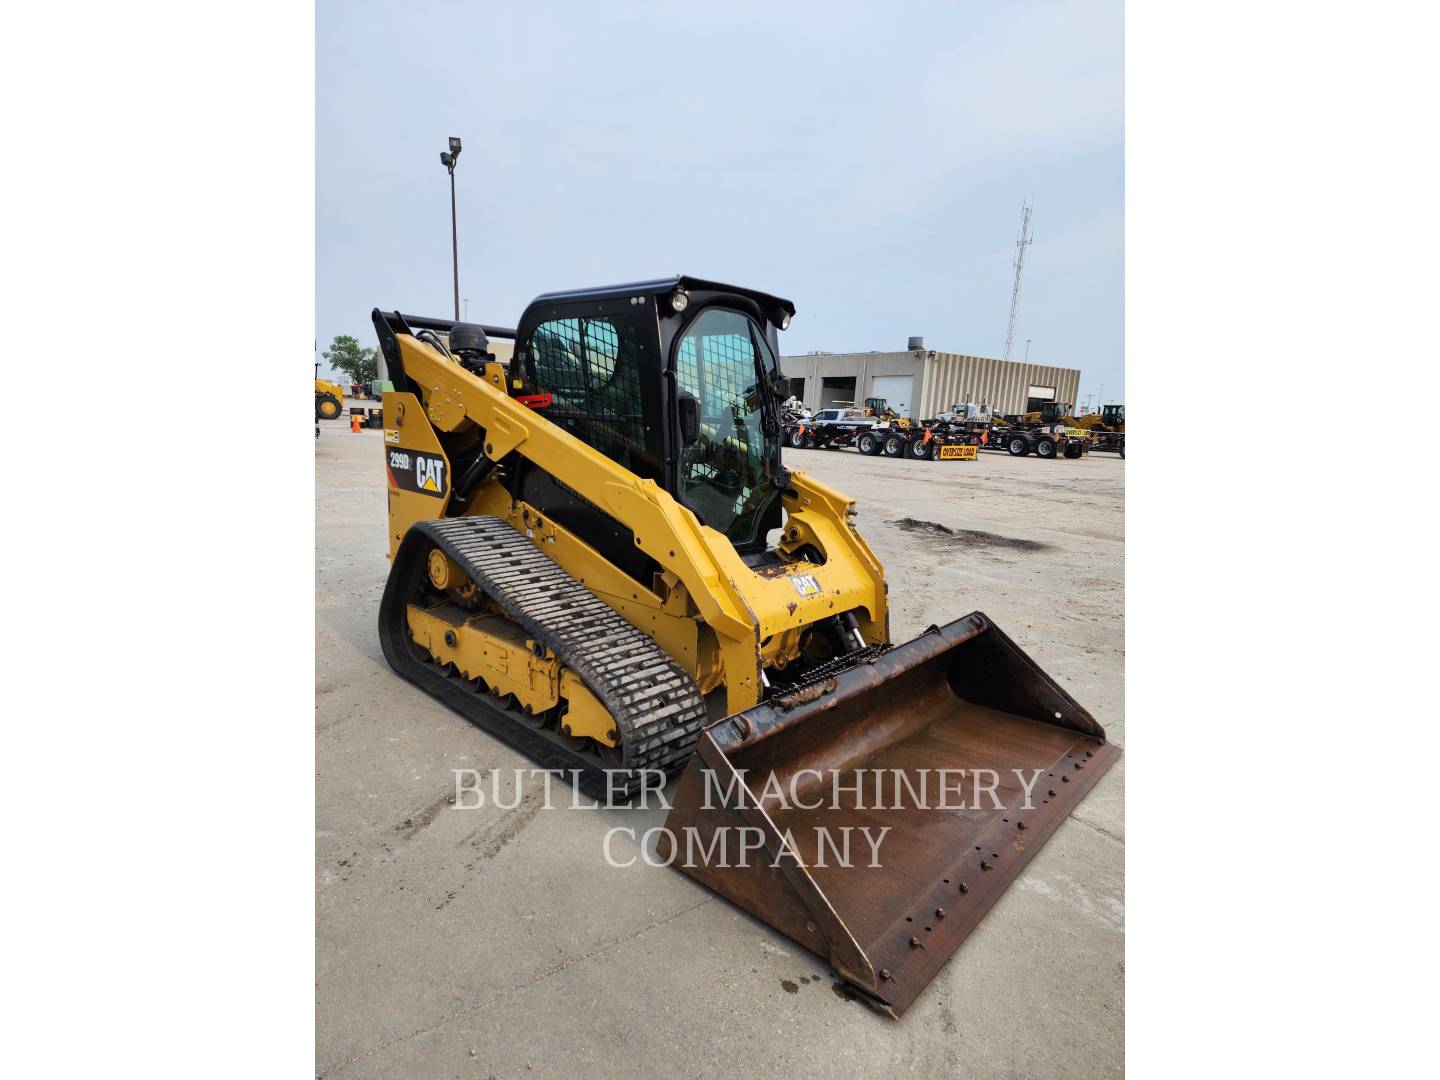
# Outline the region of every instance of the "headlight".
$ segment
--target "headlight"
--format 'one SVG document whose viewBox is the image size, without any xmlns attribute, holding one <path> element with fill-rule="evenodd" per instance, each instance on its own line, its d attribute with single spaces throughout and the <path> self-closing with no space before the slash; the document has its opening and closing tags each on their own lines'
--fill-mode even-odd
<svg viewBox="0 0 1440 1080">
<path fill-rule="evenodd" d="M 779 324 L 779 329 L 782 331 L 788 330 L 791 320 L 790 313 L 782 311 L 780 317 Z"/>
<path fill-rule="evenodd" d="M 688 295 L 682 290 L 678 289 L 670 296 L 670 301 L 672 308 L 675 312 L 683 312 L 688 306 Z"/>
</svg>

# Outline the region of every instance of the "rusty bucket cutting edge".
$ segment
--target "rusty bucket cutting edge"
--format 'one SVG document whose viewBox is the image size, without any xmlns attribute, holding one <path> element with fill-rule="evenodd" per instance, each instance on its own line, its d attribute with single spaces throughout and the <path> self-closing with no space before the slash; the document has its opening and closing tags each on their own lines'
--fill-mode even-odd
<svg viewBox="0 0 1440 1080">
<path fill-rule="evenodd" d="M 830 962 L 865 1002 L 896 1019 L 910 1006 L 1044 842 L 1119 756 L 1100 725 L 985 616 L 977 612 L 938 628 L 824 681 L 709 725 L 679 785 L 666 823 L 672 864 Z"/>
</svg>

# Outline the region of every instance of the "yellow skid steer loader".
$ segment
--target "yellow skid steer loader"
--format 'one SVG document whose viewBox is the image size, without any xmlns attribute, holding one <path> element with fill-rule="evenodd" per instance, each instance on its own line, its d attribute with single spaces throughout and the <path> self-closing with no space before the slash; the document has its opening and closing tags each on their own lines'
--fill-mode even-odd
<svg viewBox="0 0 1440 1080">
<path fill-rule="evenodd" d="M 395 670 L 481 727 L 596 797 L 625 796 L 683 770 L 661 847 L 673 864 L 826 959 L 874 1006 L 894 1017 L 902 1013 L 1118 753 L 1095 720 L 981 613 L 968 614 L 898 646 L 890 641 L 884 571 L 854 525 L 851 499 L 782 462 L 780 406 L 789 391 L 775 356 L 795 306 L 762 292 L 684 277 L 539 296 L 512 329 L 376 311 L 372 317 L 395 389 L 382 397 L 392 566 L 379 611 L 382 648 Z M 514 340 L 511 364 L 495 362 L 490 338 Z"/>
</svg>

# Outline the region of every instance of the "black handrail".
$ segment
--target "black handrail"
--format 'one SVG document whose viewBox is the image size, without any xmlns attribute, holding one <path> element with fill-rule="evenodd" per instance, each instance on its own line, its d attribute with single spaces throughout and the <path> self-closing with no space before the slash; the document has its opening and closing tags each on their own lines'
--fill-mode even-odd
<svg viewBox="0 0 1440 1080">
<path fill-rule="evenodd" d="M 458 323 L 455 319 L 408 315 L 398 312 L 394 313 L 401 318 L 407 326 L 447 333 Z M 484 324 L 467 324 L 478 325 L 487 337 L 515 339 L 517 330 Z"/>
</svg>

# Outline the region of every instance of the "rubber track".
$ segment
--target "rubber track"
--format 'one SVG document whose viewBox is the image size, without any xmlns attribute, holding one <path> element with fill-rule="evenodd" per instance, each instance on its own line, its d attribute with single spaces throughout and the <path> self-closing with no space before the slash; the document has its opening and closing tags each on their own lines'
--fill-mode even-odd
<svg viewBox="0 0 1440 1080">
<path fill-rule="evenodd" d="M 418 666 L 435 679 L 447 678 L 413 656 L 416 647 L 409 642 L 405 611 L 424 579 L 424 565 L 432 546 L 442 549 L 514 622 L 553 651 L 559 661 L 577 674 L 612 716 L 623 752 L 623 766 L 634 774 L 624 786 L 631 793 L 640 785 L 640 770 L 679 771 L 692 755 L 699 730 L 707 720 L 705 702 L 695 682 L 659 645 L 570 576 L 505 521 L 497 517 L 475 516 L 415 523 L 397 553 L 381 608 L 381 637 L 393 667 L 428 690 L 435 691 L 414 667 Z M 582 789 L 601 790 L 606 780 L 593 759 L 570 750 L 551 738 L 538 754 L 534 738 L 544 736 L 519 719 L 488 704 L 483 694 L 467 691 L 490 714 L 481 721 L 516 747 L 553 766 L 557 755 L 573 759 L 564 767 L 582 770 Z M 498 717 L 514 731 L 495 731 Z M 453 685 L 443 699 L 455 705 Z"/>
</svg>

